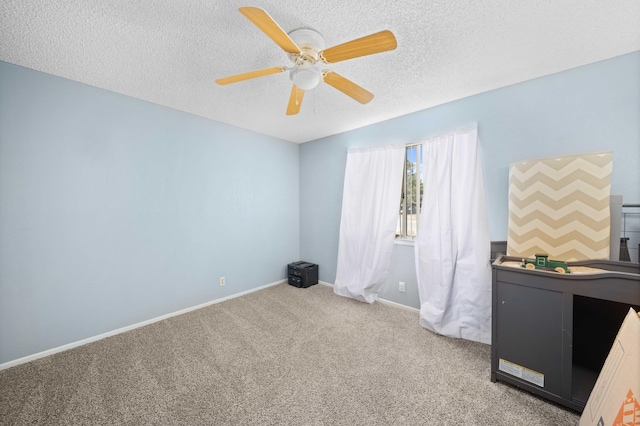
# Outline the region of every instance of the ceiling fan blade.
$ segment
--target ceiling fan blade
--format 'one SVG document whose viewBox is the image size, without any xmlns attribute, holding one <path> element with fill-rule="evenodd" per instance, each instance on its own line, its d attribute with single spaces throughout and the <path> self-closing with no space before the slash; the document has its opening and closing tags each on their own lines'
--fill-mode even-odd
<svg viewBox="0 0 640 426">
<path fill-rule="evenodd" d="M 335 88 L 350 97 L 363 104 L 370 102 L 374 98 L 373 94 L 365 89 L 346 78 L 332 71 L 323 73 L 324 82 Z"/>
<path fill-rule="evenodd" d="M 380 32 L 347 42 L 330 48 L 320 52 L 320 56 L 323 61 L 329 63 L 334 63 L 350 59 L 373 54 L 395 49 L 397 46 L 397 42 L 392 32 L 388 30 L 385 30 Z"/>
<path fill-rule="evenodd" d="M 295 85 L 293 85 L 288 105 L 286 113 L 288 115 L 294 115 L 299 113 L 304 94 L 304 90 L 301 89 Z"/>
<path fill-rule="evenodd" d="M 227 77 L 215 80 L 216 84 L 224 85 L 238 82 L 267 75 L 279 73 L 286 71 L 288 69 L 285 67 L 273 67 L 271 68 L 263 69 Z"/>
<path fill-rule="evenodd" d="M 271 17 L 265 10 L 255 7 L 240 7 L 239 11 L 260 29 L 285 51 L 290 54 L 300 54 L 301 50 L 287 34 Z"/>
</svg>

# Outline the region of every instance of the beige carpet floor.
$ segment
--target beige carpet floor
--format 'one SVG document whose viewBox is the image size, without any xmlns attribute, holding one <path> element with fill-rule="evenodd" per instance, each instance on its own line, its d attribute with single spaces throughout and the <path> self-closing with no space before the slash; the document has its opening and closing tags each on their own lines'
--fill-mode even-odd
<svg viewBox="0 0 640 426">
<path fill-rule="evenodd" d="M 418 326 L 418 314 L 377 302 L 369 305 L 334 295 L 330 287 L 318 285 L 302 290 L 282 284 L 38 360 L 0 371 L 0 425 L 42 424 L 281 425 L 577 425 L 578 415 L 511 386 L 490 382 L 490 346 L 438 336 Z"/>
</svg>

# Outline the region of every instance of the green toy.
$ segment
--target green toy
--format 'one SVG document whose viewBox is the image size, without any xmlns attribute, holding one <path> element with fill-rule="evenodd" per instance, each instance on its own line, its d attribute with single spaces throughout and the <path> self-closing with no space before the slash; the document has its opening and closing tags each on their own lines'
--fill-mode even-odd
<svg viewBox="0 0 640 426">
<path fill-rule="evenodd" d="M 571 273 L 569 268 L 567 262 L 556 260 L 549 260 L 547 254 L 536 254 L 534 259 L 522 259 L 521 267 L 528 269 L 539 269 L 543 270 L 554 271 L 562 274 L 567 273 Z"/>
</svg>

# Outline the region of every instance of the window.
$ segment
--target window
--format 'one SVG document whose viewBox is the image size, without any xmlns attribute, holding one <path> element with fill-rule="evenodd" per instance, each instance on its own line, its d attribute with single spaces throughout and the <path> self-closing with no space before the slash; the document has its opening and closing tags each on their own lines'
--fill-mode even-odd
<svg viewBox="0 0 640 426">
<path fill-rule="evenodd" d="M 422 205 L 423 193 L 423 172 L 421 163 L 422 155 L 422 143 L 407 145 L 405 159 L 405 168 L 403 178 L 402 193 L 399 211 L 398 223 L 396 231 L 396 238 L 401 239 L 411 240 L 415 239 L 420 211 Z"/>
</svg>

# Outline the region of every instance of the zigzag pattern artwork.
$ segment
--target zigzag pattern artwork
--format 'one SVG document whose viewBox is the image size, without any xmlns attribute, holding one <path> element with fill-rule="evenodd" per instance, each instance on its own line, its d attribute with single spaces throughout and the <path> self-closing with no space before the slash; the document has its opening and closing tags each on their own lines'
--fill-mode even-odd
<svg viewBox="0 0 640 426">
<path fill-rule="evenodd" d="M 609 255 L 610 233 L 610 193 L 612 166 L 612 152 L 607 152 L 592 153 L 525 161 L 511 164 L 509 172 L 509 218 L 507 252 L 508 256 L 531 257 L 538 253 L 546 253 L 553 259 L 572 261 L 591 259 L 607 259 Z"/>
</svg>

